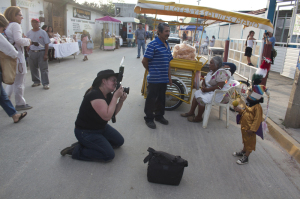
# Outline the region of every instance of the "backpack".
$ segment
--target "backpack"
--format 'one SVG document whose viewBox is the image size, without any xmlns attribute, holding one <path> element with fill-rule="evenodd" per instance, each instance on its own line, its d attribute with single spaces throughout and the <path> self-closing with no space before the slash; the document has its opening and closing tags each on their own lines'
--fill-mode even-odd
<svg viewBox="0 0 300 199">
<path fill-rule="evenodd" d="M 277 55 L 277 49 L 276 51 L 273 47 L 272 51 L 273 53 L 272 54 L 274 59 Z"/>
<path fill-rule="evenodd" d="M 161 151 L 156 151 L 152 148 L 149 147 L 147 151 L 149 152 L 149 155 L 144 159 L 144 163 L 148 162 L 147 177 L 148 181 L 154 183 L 172 185 L 179 185 L 184 171 L 184 167 L 188 167 L 188 161 L 187 161 L 183 159 L 179 156 L 175 156 Z"/>
</svg>

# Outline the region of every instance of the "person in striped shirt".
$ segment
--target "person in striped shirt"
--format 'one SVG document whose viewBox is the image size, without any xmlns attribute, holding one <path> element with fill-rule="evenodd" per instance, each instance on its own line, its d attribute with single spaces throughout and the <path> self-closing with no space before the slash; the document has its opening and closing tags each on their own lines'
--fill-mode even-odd
<svg viewBox="0 0 300 199">
<path fill-rule="evenodd" d="M 167 88 L 167 84 L 172 85 L 169 62 L 173 59 L 169 45 L 167 41 L 170 33 L 170 28 L 168 24 L 164 23 L 160 23 L 158 26 L 158 37 L 149 43 L 143 58 L 142 63 L 145 69 L 149 72 L 147 78 L 148 85 L 147 88 L 147 96 L 144 111 L 146 115 L 144 118 L 147 126 L 152 129 L 156 129 L 156 125 L 154 122 L 154 120 L 163 124 L 167 125 L 169 121 L 164 118 L 165 102 L 165 93 Z"/>
</svg>

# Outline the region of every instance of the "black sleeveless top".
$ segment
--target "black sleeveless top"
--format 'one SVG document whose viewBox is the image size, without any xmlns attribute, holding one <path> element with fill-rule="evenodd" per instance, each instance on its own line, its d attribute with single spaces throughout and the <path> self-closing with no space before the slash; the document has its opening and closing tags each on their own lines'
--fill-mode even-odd
<svg viewBox="0 0 300 199">
<path fill-rule="evenodd" d="M 109 105 L 112 99 L 112 95 L 111 93 L 107 94 L 107 98 L 106 99 L 100 89 L 93 89 L 90 91 L 85 95 L 80 107 L 78 115 L 76 120 L 75 123 L 76 128 L 82 129 L 93 130 L 104 129 L 107 123 L 107 121 L 103 120 L 94 109 L 91 104 L 91 100 L 92 101 L 96 99 L 104 99 L 108 105 Z"/>
</svg>

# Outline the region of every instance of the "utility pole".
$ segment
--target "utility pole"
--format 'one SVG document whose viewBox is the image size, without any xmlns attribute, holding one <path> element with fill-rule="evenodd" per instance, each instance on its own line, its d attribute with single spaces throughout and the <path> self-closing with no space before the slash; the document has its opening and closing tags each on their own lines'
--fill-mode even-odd
<svg viewBox="0 0 300 199">
<path fill-rule="evenodd" d="M 178 15 L 177 18 L 177 22 L 179 22 L 178 19 Z M 179 4 L 180 4 L 180 0 L 179 0 Z"/>
<path fill-rule="evenodd" d="M 300 53 L 299 55 L 297 65 L 297 67 L 295 73 L 294 81 L 289 101 L 288 106 L 285 117 L 284 124 L 287 127 L 296 128 L 300 128 L 300 124 L 299 120 L 300 116 L 300 91 L 300 85 L 299 87 L 300 81 L 300 65 L 299 67 L 300 61 Z M 293 12 L 294 17 L 296 12 L 297 14 L 298 6 L 298 1 L 296 1 L 295 4 Z M 292 24 L 296 22 L 292 22 L 294 21 L 293 19 L 290 27 L 290 33 L 294 32 L 293 31 L 294 24 Z"/>
<path fill-rule="evenodd" d="M 300 116 L 300 105 L 299 101 L 300 97 L 300 85 L 299 87 L 300 81 L 299 73 L 299 68 L 296 68 L 295 76 L 293 85 L 289 101 L 288 106 L 285 117 L 284 124 L 287 127 L 296 128 L 300 128 L 300 124 L 299 120 Z"/>
<path fill-rule="evenodd" d="M 11 0 L 11 6 L 16 6 L 16 0 Z"/>
<path fill-rule="evenodd" d="M 201 0 L 197 0 L 198 4 L 199 7 L 199 5 Z"/>
<path fill-rule="evenodd" d="M 178 15 L 177 17 L 177 22 L 179 22 Z M 179 0 L 179 4 L 180 4 L 180 0 Z M 175 32 L 176 34 L 176 29 Z M 179 35 L 179 30 L 178 33 Z M 176 26 L 175 25 L 175 27 L 176 27 Z M 180 26 L 179 25 L 179 27 L 180 27 Z"/>
</svg>

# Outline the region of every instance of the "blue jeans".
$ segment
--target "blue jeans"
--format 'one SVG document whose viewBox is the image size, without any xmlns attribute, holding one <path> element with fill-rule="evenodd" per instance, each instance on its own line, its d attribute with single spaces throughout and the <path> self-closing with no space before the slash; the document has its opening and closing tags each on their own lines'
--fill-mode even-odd
<svg viewBox="0 0 300 199">
<path fill-rule="evenodd" d="M 0 106 L 2 107 L 9 117 L 11 117 L 17 113 L 17 112 L 11 102 L 8 98 L 7 94 L 4 89 L 2 85 L 2 74 L 0 70 Z"/>
<path fill-rule="evenodd" d="M 96 130 L 84 130 L 76 128 L 74 130 L 76 138 L 78 139 L 79 143 L 74 149 L 72 153 L 72 158 L 74 159 L 88 161 L 107 161 L 112 160 L 115 156 L 114 152 L 113 147 L 119 147 L 123 145 L 124 139 L 122 135 L 116 130 L 108 124 L 104 129 Z"/>
<path fill-rule="evenodd" d="M 140 57 L 140 52 L 142 46 L 143 56 L 145 52 L 145 40 L 144 39 L 142 40 L 137 40 L 138 42 L 138 53 L 137 57 Z"/>
</svg>

